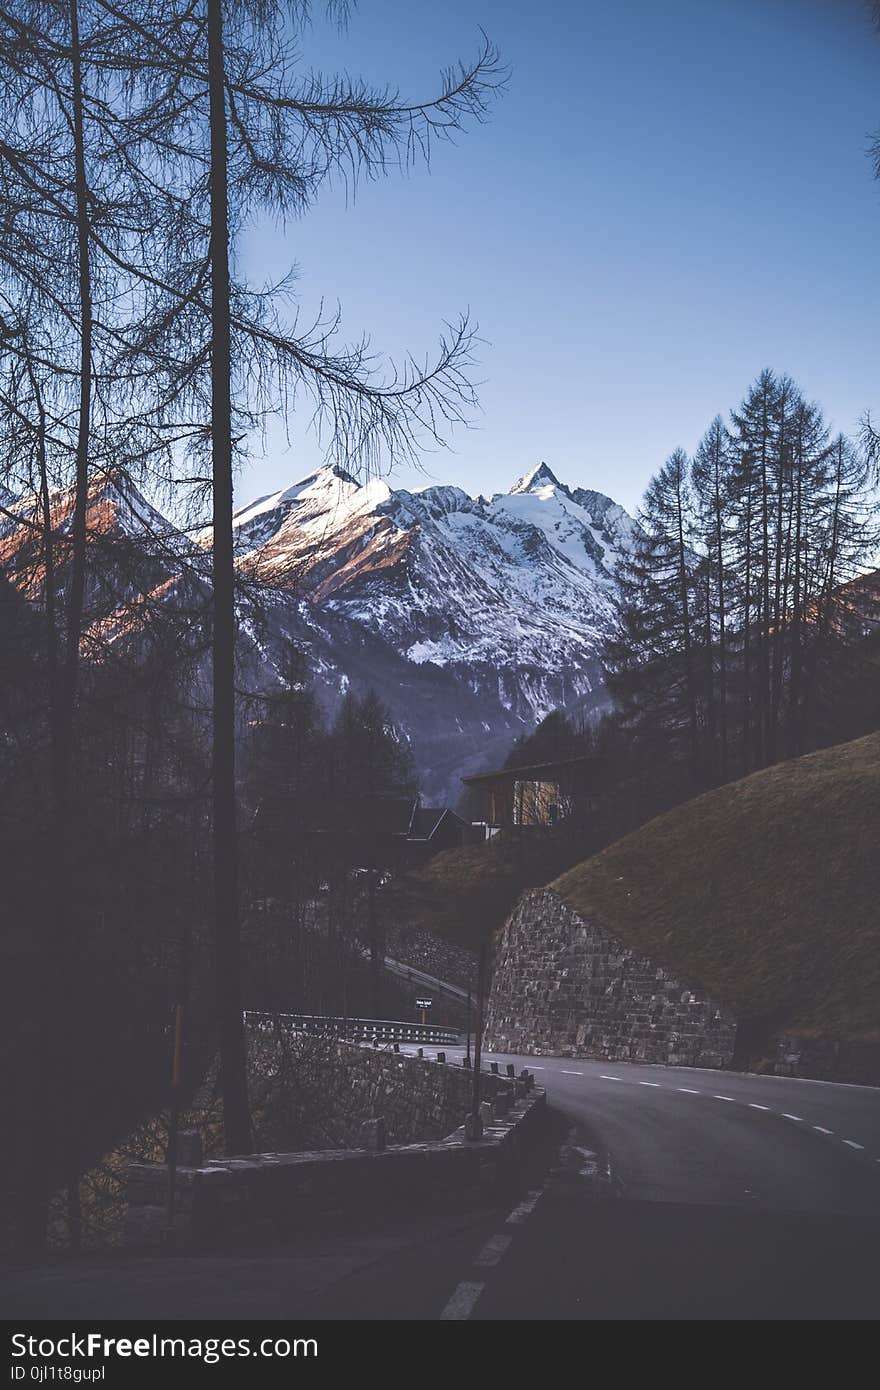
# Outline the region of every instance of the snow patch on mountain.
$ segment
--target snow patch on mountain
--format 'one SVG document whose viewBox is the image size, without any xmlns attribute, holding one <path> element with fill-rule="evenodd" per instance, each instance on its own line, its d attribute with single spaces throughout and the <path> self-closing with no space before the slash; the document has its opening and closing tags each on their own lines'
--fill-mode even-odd
<svg viewBox="0 0 880 1390">
<path fill-rule="evenodd" d="M 267 689 L 284 680 L 291 645 L 301 651 L 320 700 L 331 713 L 347 690 L 376 689 L 414 753 L 426 798 L 457 804 L 462 776 L 503 760 L 513 741 L 554 708 L 572 708 L 586 714 L 604 708 L 602 644 L 616 616 L 615 562 L 631 546 L 635 523 L 609 496 L 588 489 L 567 486 L 543 463 L 520 478 L 510 491 L 485 498 L 445 484 L 394 490 L 381 478 L 361 483 L 342 468 L 324 468 L 240 508 L 233 517 L 237 562 L 246 581 L 239 594 L 239 681 L 242 688 Z M 193 538 L 176 530 L 134 487 L 120 479 L 101 479 L 90 490 L 88 525 L 107 540 L 100 586 L 89 588 L 90 621 L 100 626 L 102 642 L 136 638 L 142 608 L 137 595 L 180 609 L 199 644 L 210 599 L 210 527 Z M 33 496 L 3 503 L 12 514 L 0 520 L 1 560 L 24 591 L 36 595 L 33 531 L 28 522 L 38 502 Z M 71 524 L 73 495 L 68 489 L 52 497 L 53 524 L 62 535 Z"/>
<path fill-rule="evenodd" d="M 634 521 L 608 496 L 588 489 L 567 487 L 544 462 L 520 478 L 508 493 L 474 497 L 457 486 L 431 484 L 417 489 L 392 489 L 379 478 L 361 484 L 342 470 L 325 468 L 282 491 L 256 500 L 235 515 L 238 556 L 268 583 L 295 591 L 327 619 L 338 618 L 393 650 L 396 656 L 412 666 L 446 668 L 477 694 L 490 678 L 501 706 L 523 720 L 538 718 L 559 703 L 561 690 L 576 699 L 595 690 L 602 642 L 616 616 L 615 565 L 632 544 Z"/>
</svg>

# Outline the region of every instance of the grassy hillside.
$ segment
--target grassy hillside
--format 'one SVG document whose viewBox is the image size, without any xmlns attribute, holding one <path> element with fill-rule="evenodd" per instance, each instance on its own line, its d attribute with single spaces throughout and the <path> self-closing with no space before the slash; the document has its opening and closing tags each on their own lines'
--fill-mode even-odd
<svg viewBox="0 0 880 1390">
<path fill-rule="evenodd" d="M 558 878 L 552 885 L 580 915 L 592 916 L 631 947 L 657 959 L 756 1022 L 851 1039 L 880 1039 L 880 734 L 872 734 L 772 768 L 706 794 L 655 819 Z"/>
</svg>

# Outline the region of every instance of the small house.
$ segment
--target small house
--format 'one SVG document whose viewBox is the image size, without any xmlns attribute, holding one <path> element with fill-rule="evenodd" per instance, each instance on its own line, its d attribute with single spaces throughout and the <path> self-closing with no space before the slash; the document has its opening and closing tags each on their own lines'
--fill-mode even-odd
<svg viewBox="0 0 880 1390">
<path fill-rule="evenodd" d="M 503 829 L 518 827 L 550 829 L 576 813 L 590 812 L 607 776 L 605 760 L 593 755 L 552 762 L 507 768 L 462 778 L 470 794 L 472 824 L 481 828 L 487 840 Z"/>
</svg>

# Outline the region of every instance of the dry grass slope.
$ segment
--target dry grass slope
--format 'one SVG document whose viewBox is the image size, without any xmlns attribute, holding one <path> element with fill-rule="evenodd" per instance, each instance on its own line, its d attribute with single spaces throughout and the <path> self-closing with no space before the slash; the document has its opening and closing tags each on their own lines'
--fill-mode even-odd
<svg viewBox="0 0 880 1390">
<path fill-rule="evenodd" d="M 581 915 L 593 917 L 627 944 L 681 974 L 745 1016 L 804 1033 L 823 1034 L 851 1040 L 880 1038 L 880 736 L 879 732 L 763 771 L 704 795 L 661 816 L 563 875 L 551 885 Z"/>
<path fill-rule="evenodd" d="M 423 867 L 388 885 L 384 896 L 389 918 L 395 923 L 436 933 L 457 945 L 476 951 L 479 940 L 501 926 L 523 887 L 529 883 L 520 859 L 504 847 L 493 844 L 464 847 L 441 852 Z"/>
</svg>

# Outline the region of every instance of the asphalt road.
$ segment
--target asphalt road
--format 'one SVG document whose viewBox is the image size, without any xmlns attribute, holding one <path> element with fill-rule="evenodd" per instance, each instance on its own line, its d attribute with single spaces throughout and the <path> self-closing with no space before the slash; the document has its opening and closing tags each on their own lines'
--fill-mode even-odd
<svg viewBox="0 0 880 1390">
<path fill-rule="evenodd" d="M 552 1104 L 590 1136 L 595 1146 L 608 1156 L 619 1190 L 628 1200 L 674 1202 L 784 1211 L 799 1210 L 833 1213 L 880 1214 L 880 1089 L 712 1071 L 551 1059 L 495 1058 L 534 1070 L 538 1082 L 548 1087 Z"/>
<path fill-rule="evenodd" d="M 526 1176 L 522 1191 L 491 1210 L 454 1218 L 425 1215 L 396 1230 L 207 1256 L 76 1259 L 10 1270 L 0 1294 L 7 1316 L 48 1317 L 282 1319 L 308 1326 L 315 1319 L 451 1320 L 820 1319 L 876 1318 L 880 1309 L 880 1090 L 719 1072 L 488 1054 L 485 1060 L 530 1067 L 547 1090 L 558 1130 L 546 1162 Z"/>
<path fill-rule="evenodd" d="M 876 1318 L 880 1302 L 880 1090 L 713 1071 L 490 1055 L 488 1059 L 532 1068 L 567 1128 L 555 1169 L 513 1208 L 471 1231 L 399 1253 L 381 1265 L 382 1279 L 355 1276 L 330 1289 L 314 1308 L 319 1316 L 508 1319 L 757 1319 Z"/>
</svg>

